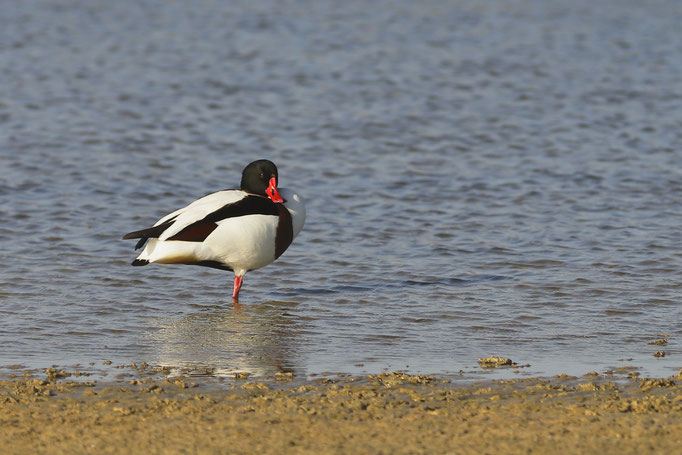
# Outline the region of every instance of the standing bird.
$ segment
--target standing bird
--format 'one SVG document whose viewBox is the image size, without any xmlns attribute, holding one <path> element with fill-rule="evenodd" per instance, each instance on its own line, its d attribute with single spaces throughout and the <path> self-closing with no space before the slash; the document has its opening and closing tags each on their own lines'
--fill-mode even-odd
<svg viewBox="0 0 682 455">
<path fill-rule="evenodd" d="M 275 164 L 268 160 L 258 160 L 247 165 L 243 172 L 239 190 L 224 190 L 209 194 L 176 211 L 164 216 L 151 227 L 126 234 L 123 239 L 140 239 L 134 249 L 145 246 L 140 255 L 132 262 L 132 266 L 143 266 L 151 263 L 200 265 L 234 272 L 233 302 L 238 302 L 238 296 L 245 272 L 263 267 L 275 261 L 288 247 L 303 227 L 307 215 L 301 197 L 284 188 L 278 188 L 278 172 Z"/>
</svg>

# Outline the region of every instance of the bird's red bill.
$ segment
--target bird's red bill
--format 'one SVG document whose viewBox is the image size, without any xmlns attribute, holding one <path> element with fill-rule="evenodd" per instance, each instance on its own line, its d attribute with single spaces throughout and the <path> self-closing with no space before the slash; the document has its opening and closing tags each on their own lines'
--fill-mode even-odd
<svg viewBox="0 0 682 455">
<path fill-rule="evenodd" d="M 269 186 L 266 190 L 266 193 L 271 200 L 276 203 L 280 203 L 284 202 L 284 200 L 278 192 L 277 189 L 276 184 L 276 180 L 273 176 L 273 178 L 271 178 L 269 182 Z"/>
</svg>

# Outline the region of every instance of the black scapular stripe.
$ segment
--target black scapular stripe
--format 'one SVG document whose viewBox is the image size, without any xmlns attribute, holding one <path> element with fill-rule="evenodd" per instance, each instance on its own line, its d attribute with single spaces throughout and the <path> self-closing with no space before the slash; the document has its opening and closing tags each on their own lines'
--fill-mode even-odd
<svg viewBox="0 0 682 455">
<path fill-rule="evenodd" d="M 279 216 L 279 211 L 277 205 L 269 199 L 257 196 L 249 195 L 236 202 L 228 204 L 204 217 L 204 218 L 189 225 L 176 234 L 168 238 L 168 240 L 203 241 L 217 226 L 217 222 L 228 218 L 252 215 L 268 215 Z M 206 235 L 196 235 L 200 232 Z"/>
<path fill-rule="evenodd" d="M 216 223 L 210 222 L 195 222 L 177 234 L 169 238 L 169 240 L 175 240 L 201 242 L 205 240 L 218 226 Z"/>
</svg>

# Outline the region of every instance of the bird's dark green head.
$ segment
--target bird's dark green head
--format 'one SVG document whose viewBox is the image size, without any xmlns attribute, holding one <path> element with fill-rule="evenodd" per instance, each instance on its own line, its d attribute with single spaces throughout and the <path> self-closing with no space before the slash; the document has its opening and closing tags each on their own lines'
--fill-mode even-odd
<svg viewBox="0 0 682 455">
<path fill-rule="evenodd" d="M 278 171 L 276 165 L 272 162 L 268 160 L 258 160 L 247 165 L 243 171 L 240 187 L 242 191 L 249 193 L 267 197 L 277 203 L 283 202 L 283 198 L 279 194 L 277 190 L 278 180 Z"/>
</svg>

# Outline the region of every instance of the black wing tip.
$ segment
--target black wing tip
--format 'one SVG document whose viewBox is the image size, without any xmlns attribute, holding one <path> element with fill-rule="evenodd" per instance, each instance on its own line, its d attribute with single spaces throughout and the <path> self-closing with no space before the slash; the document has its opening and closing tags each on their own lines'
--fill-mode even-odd
<svg viewBox="0 0 682 455">
<path fill-rule="evenodd" d="M 147 237 L 142 237 L 136 244 L 134 249 L 136 250 L 142 247 L 148 239 Z"/>
<path fill-rule="evenodd" d="M 141 230 L 130 232 L 126 234 L 122 237 L 123 240 L 140 238 L 145 241 L 149 238 L 157 238 L 170 226 L 175 222 L 175 216 L 172 219 L 158 225 L 147 228 Z"/>
<path fill-rule="evenodd" d="M 150 263 L 148 260 L 144 260 L 136 259 L 130 264 L 133 266 L 144 266 L 149 264 Z"/>
<path fill-rule="evenodd" d="M 122 237 L 123 240 L 134 239 L 139 239 L 139 240 L 136 244 L 134 249 L 136 250 L 144 246 L 145 242 L 148 240 L 149 236 L 146 236 L 144 231 L 147 231 L 145 230 L 141 231 L 137 231 L 126 234 Z"/>
<path fill-rule="evenodd" d="M 150 237 L 139 236 L 136 232 L 132 232 L 129 234 L 127 234 L 123 236 L 123 240 L 134 239 L 139 239 L 135 245 L 135 249 L 138 250 L 143 247 L 145 243 L 149 238 Z"/>
</svg>

